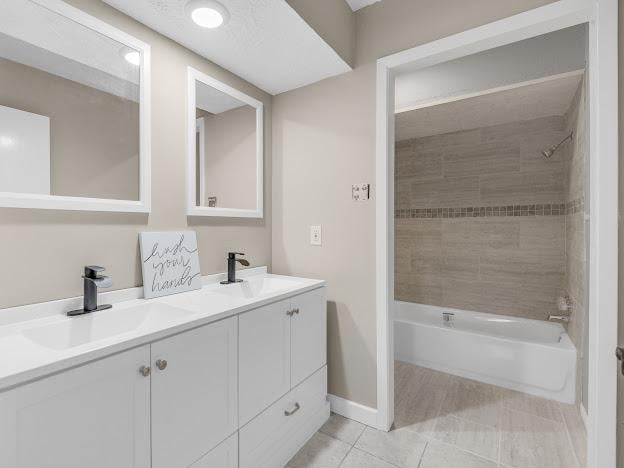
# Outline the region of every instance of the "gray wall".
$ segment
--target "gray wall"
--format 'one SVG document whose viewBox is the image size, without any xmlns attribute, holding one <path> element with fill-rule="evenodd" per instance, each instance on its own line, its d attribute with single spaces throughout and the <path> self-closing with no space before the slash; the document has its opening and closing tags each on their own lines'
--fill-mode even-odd
<svg viewBox="0 0 624 468">
<path fill-rule="evenodd" d="M 186 67 L 190 65 L 262 101 L 265 107 L 265 187 L 271 187 L 271 96 L 239 78 L 97 0 L 71 0 L 70 3 L 151 45 L 152 58 L 152 211 L 150 215 L 50 211 L 15 209 L 0 209 L 0 241 L 3 265 L 0 271 L 0 308 L 73 296 L 82 294 L 81 268 L 87 264 L 102 264 L 113 277 L 115 289 L 142 285 L 138 246 L 138 232 L 145 230 L 163 230 L 192 229 L 197 231 L 202 275 L 219 272 L 226 269 L 226 253 L 232 250 L 245 252 L 252 265 L 271 265 L 271 191 L 265 191 L 265 218 L 257 220 L 187 218 L 185 211 L 186 95 Z M 33 268 L 43 268 L 45 280 L 32 287 Z"/>
<path fill-rule="evenodd" d="M 274 272 L 324 278 L 328 283 L 328 339 L 329 393 L 376 408 L 375 233 L 374 185 L 372 190 L 373 198 L 366 204 L 351 201 L 351 184 L 375 181 L 375 60 L 380 57 L 546 4 L 550 0 L 476 0 L 467 8 L 464 0 L 384 0 L 355 13 L 356 44 L 354 71 L 276 96 L 273 101 L 273 268 Z M 321 223 L 323 230 L 323 247 L 309 246 L 309 226 Z"/>
</svg>

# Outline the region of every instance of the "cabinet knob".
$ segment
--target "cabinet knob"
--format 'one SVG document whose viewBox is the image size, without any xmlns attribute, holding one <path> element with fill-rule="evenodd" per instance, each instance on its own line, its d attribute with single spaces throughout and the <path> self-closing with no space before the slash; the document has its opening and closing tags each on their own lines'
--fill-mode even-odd
<svg viewBox="0 0 624 468">
<path fill-rule="evenodd" d="M 285 416 L 291 416 L 297 412 L 301 407 L 299 403 L 296 402 L 294 408 L 291 410 L 285 410 L 284 413 Z"/>
<path fill-rule="evenodd" d="M 160 360 L 160 359 L 156 361 L 156 365 L 159 370 L 163 370 L 166 369 L 167 365 L 168 365 L 167 360 Z"/>
<path fill-rule="evenodd" d="M 147 377 L 149 376 L 151 372 L 151 368 L 148 366 L 141 366 L 141 369 L 140 367 L 139 372 L 142 376 Z"/>
<path fill-rule="evenodd" d="M 299 308 L 296 308 L 292 310 L 293 314 L 299 314 L 300 311 Z"/>
<path fill-rule="evenodd" d="M 295 314 L 299 314 L 299 309 L 297 308 L 290 310 L 286 312 L 286 315 L 291 316 L 291 317 Z"/>
</svg>

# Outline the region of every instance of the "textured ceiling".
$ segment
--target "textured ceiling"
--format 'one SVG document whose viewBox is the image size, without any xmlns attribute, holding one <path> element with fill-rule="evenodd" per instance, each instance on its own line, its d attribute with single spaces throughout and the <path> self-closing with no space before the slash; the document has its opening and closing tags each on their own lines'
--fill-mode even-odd
<svg viewBox="0 0 624 468">
<path fill-rule="evenodd" d="M 30 66 L 67 79 L 129 99 L 138 100 L 139 68 L 128 63 L 123 56 L 125 51 L 130 50 L 126 46 L 32 2 L 23 0 L 2 0 L 2 14 L 0 14 L 0 57 Z M 29 18 L 26 23 L 23 18 Z"/>
<path fill-rule="evenodd" d="M 578 74 L 549 80 L 470 98 L 395 114 L 395 137 L 397 141 L 489 126 L 556 115 L 563 115 L 568 111 L 583 75 Z"/>
<path fill-rule="evenodd" d="M 219 0 L 229 9 L 230 19 L 226 25 L 216 29 L 205 29 L 195 25 L 185 11 L 186 0 L 103 0 L 108 4 L 248 81 L 271 94 L 277 94 L 309 84 L 350 70 L 350 68 L 326 42 L 283 0 Z"/>
<path fill-rule="evenodd" d="M 346 0 L 349 5 L 353 11 L 356 11 L 364 7 L 380 1 L 382 0 Z"/>
</svg>

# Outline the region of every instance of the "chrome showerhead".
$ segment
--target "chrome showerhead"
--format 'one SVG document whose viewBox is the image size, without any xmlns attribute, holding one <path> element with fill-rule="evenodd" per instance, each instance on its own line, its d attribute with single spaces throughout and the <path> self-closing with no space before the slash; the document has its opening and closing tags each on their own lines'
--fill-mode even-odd
<svg viewBox="0 0 624 468">
<path fill-rule="evenodd" d="M 551 158 L 552 156 L 564 142 L 573 137 L 573 132 L 571 132 L 571 133 L 558 143 L 541 152 L 543 156 L 547 159 Z"/>
<path fill-rule="evenodd" d="M 543 156 L 547 159 L 548 159 L 553 155 L 557 148 L 556 144 L 555 146 L 553 146 L 548 149 L 544 150 L 541 152 Z"/>
</svg>

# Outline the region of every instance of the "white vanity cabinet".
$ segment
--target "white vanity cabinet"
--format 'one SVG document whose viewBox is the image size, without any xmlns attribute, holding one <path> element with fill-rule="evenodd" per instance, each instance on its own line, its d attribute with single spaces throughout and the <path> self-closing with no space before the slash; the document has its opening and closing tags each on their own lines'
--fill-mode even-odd
<svg viewBox="0 0 624 468">
<path fill-rule="evenodd" d="M 262 468 L 277 468 L 285 464 L 328 418 L 326 354 L 326 320 L 325 289 L 322 284 L 315 288 L 283 294 L 274 302 L 262 301 L 263 305 L 192 327 L 181 328 L 180 323 L 167 334 L 162 332 L 140 343 L 128 343 L 129 348 L 112 350 L 117 353 L 65 369 L 56 367 L 55 374 L 42 374 L 39 378 L 0 391 L 0 468 Z"/>
<path fill-rule="evenodd" d="M 326 358 L 326 311 L 325 288 L 319 288 L 241 315 L 239 321 L 240 354 L 239 359 L 239 393 L 240 429 L 239 442 L 240 466 L 245 468 L 278 467 L 285 463 L 308 438 L 318 428 L 314 421 L 322 423 L 328 410 L 326 401 L 327 387 Z"/>
<path fill-rule="evenodd" d="M 150 346 L 146 345 L 0 393 L 0 468 L 150 468 L 150 379 L 139 374 L 139 368 L 150 366 Z"/>
<path fill-rule="evenodd" d="M 238 429 L 237 402 L 238 375 L 237 370 L 237 318 L 233 317 L 158 341 L 151 345 L 152 370 L 151 385 L 152 417 L 152 468 L 187 468 Z"/>
</svg>

